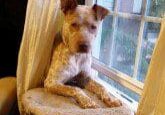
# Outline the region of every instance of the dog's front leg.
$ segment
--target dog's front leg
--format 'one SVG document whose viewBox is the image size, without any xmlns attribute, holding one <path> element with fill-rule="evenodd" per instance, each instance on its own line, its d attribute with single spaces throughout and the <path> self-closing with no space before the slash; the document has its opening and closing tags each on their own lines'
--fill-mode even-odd
<svg viewBox="0 0 165 115">
<path fill-rule="evenodd" d="M 61 95 L 69 97 L 73 97 L 82 108 L 97 108 L 98 106 L 95 102 L 90 99 L 80 88 L 69 86 L 63 84 L 57 83 L 55 83 L 55 84 L 51 86 L 49 85 L 50 86 L 45 86 L 48 90 L 49 91 L 55 94 Z"/>
<path fill-rule="evenodd" d="M 85 86 L 86 89 L 94 93 L 105 103 L 110 107 L 117 107 L 122 105 L 122 104 L 120 100 L 112 99 L 109 94 L 109 93 L 106 89 L 106 88 L 96 81 L 90 77 L 88 82 Z"/>
</svg>

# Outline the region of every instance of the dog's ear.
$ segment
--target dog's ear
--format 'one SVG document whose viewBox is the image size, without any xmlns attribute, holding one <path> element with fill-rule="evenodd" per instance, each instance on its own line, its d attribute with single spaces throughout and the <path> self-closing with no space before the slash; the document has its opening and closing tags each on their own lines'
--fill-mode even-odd
<svg viewBox="0 0 165 115">
<path fill-rule="evenodd" d="M 61 8 L 65 15 L 68 11 L 72 10 L 76 9 L 76 8 L 78 5 L 76 0 L 61 0 Z"/>
<path fill-rule="evenodd" d="M 94 10 L 95 14 L 97 20 L 103 20 L 105 17 L 106 16 L 109 14 L 109 10 L 101 6 L 94 4 L 92 8 Z"/>
</svg>

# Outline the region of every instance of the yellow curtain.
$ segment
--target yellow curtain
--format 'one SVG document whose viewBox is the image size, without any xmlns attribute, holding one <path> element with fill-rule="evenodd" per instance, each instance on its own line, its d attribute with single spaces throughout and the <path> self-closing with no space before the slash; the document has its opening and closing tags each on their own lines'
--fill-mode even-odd
<svg viewBox="0 0 165 115">
<path fill-rule="evenodd" d="M 153 54 L 150 65 L 149 69 L 145 83 L 144 90 L 142 96 L 137 113 L 137 115 L 165 115 L 165 18 L 163 22 L 162 21 L 161 29 L 157 43 L 155 48 Z"/>
<path fill-rule="evenodd" d="M 59 9 L 60 9 L 60 0 L 28 0 L 28 4 L 27 8 L 25 24 L 23 36 L 19 54 L 18 64 L 17 71 L 17 92 L 19 108 L 20 112 L 23 111 L 21 103 L 21 99 L 23 94 L 28 90 L 39 86 L 43 83 L 44 79 L 49 63 L 50 58 L 51 56 L 51 52 L 54 40 L 55 35 L 60 29 L 63 21 L 61 20 L 63 19 L 62 14 Z"/>
</svg>

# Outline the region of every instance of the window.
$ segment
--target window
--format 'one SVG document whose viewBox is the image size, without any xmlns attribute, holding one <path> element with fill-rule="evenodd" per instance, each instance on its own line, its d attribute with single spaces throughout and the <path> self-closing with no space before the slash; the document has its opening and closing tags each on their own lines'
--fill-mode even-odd
<svg viewBox="0 0 165 115">
<path fill-rule="evenodd" d="M 95 45 L 93 49 L 93 55 L 94 59 L 93 64 L 93 68 L 98 71 L 97 75 L 102 79 L 118 90 L 122 92 L 122 93 L 128 100 L 130 99 L 138 102 L 143 88 L 143 85 L 154 48 L 160 29 L 160 25 L 162 18 L 165 13 L 165 0 L 97 0 L 97 3 L 107 8 L 111 11 L 110 15 L 106 17 L 106 19 L 102 22 L 97 39 L 95 42 Z M 96 0 L 86 0 L 86 5 L 92 5 Z"/>
</svg>

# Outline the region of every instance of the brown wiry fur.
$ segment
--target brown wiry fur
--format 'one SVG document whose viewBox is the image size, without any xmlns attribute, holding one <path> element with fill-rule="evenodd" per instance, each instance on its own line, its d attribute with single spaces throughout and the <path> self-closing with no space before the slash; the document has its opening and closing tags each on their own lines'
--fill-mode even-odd
<svg viewBox="0 0 165 115">
<path fill-rule="evenodd" d="M 108 92 L 102 85 L 95 81 L 95 78 L 92 76 L 91 71 L 91 60 L 92 55 L 91 54 L 92 44 L 94 40 L 96 37 L 100 22 L 108 13 L 108 10 L 100 6 L 94 5 L 93 7 L 85 6 L 78 6 L 75 0 L 61 0 L 61 7 L 65 15 L 64 23 L 61 36 L 62 36 L 62 40 L 54 49 L 51 65 L 44 85 L 50 92 L 61 95 L 66 96 L 72 97 L 78 102 L 81 107 L 86 108 L 95 108 L 100 107 L 80 89 L 85 88 L 90 91 L 94 93 L 110 107 L 119 106 L 122 104 L 119 100 L 112 100 Z M 78 86 L 80 87 L 74 87 L 76 86 L 74 85 Z"/>
</svg>

